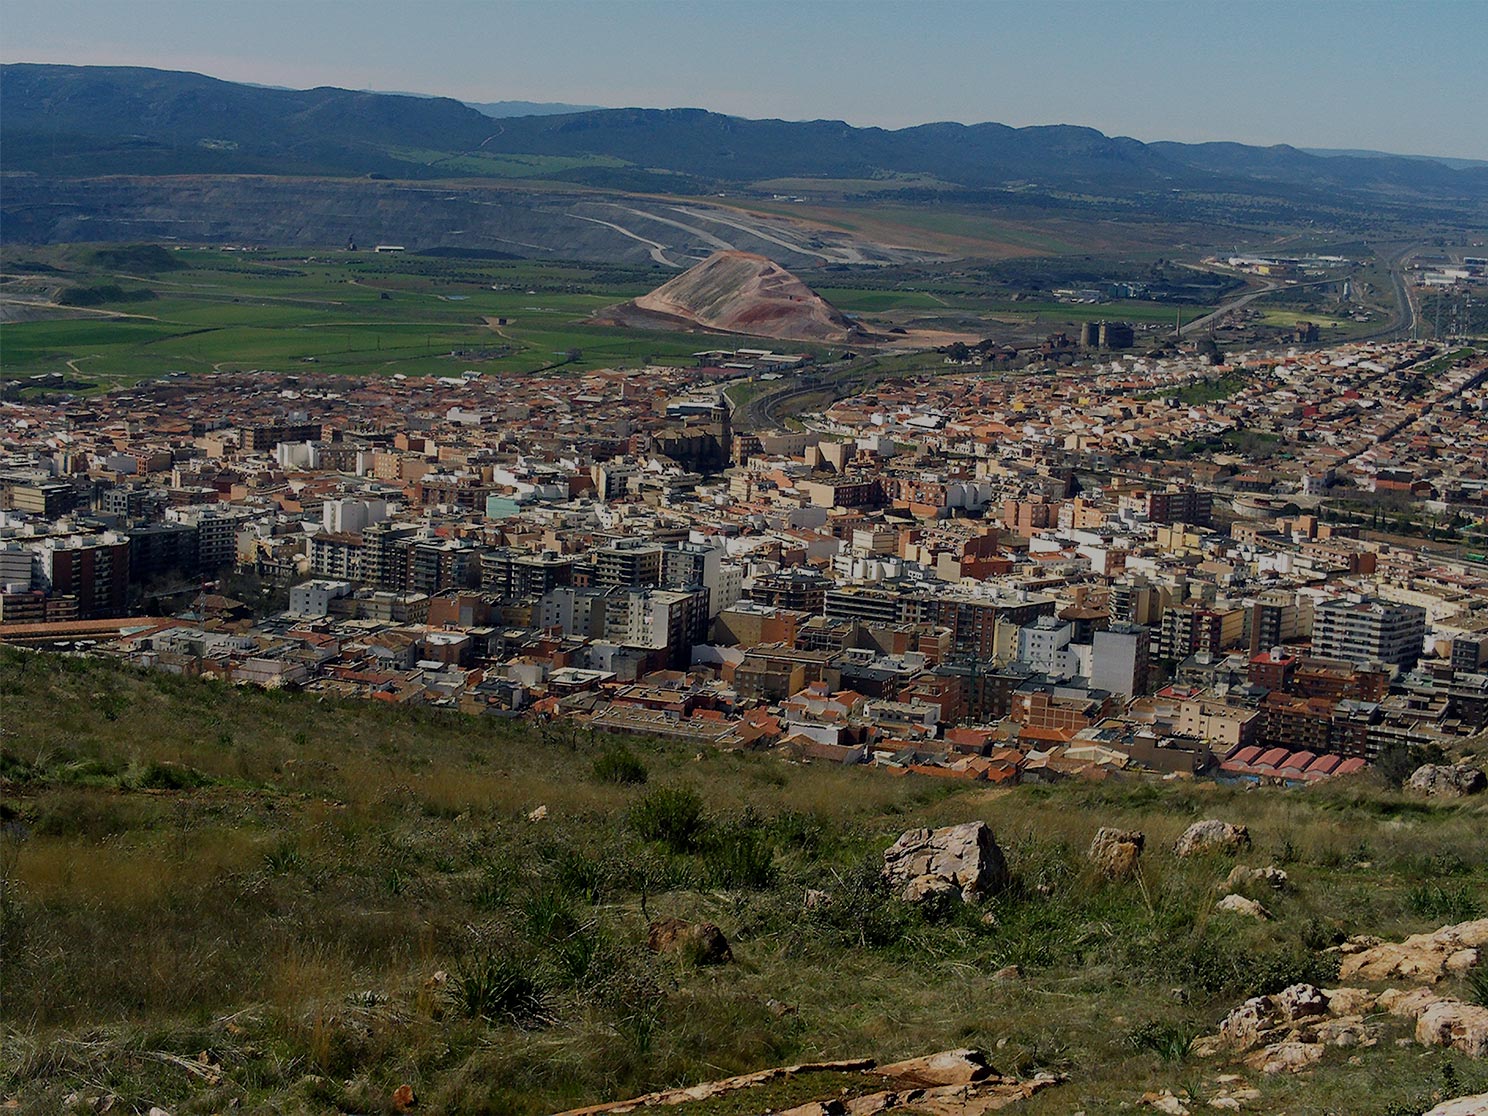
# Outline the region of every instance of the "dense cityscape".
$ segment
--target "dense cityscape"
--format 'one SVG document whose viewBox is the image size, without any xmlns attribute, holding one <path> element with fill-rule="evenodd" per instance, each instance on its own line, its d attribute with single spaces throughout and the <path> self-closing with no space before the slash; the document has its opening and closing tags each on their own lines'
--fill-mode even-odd
<svg viewBox="0 0 1488 1116">
<path fill-rule="evenodd" d="M 528 376 L 339 381 L 269 373 L 165 378 L 104 396 L 6 404 L 2 627 L 7 640 L 105 655 L 180 674 L 644 734 L 934 776 L 1007 782 L 1140 772 L 1289 783 L 1353 771 L 1390 749 L 1441 749 L 1488 726 L 1488 566 L 1459 528 L 1476 524 L 1488 487 L 1488 357 L 1427 342 L 1391 342 L 1238 354 L 1219 365 L 1203 355 L 1128 356 L 1001 375 L 958 363 L 884 380 L 776 431 L 732 431 L 727 386 L 803 368 L 806 358 L 757 350 L 700 352 L 697 365 Z"/>
</svg>

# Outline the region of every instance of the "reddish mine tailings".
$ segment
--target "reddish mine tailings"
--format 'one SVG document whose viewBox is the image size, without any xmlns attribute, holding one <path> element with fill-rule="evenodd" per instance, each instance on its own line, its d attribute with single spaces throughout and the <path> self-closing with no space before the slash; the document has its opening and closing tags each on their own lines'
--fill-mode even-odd
<svg viewBox="0 0 1488 1116">
<path fill-rule="evenodd" d="M 696 328 L 780 339 L 837 343 L 866 337 L 862 329 L 790 272 L 764 256 L 738 251 L 720 251 L 648 294 L 602 313 L 608 318 L 631 325 L 652 325 L 658 328 Z"/>
</svg>

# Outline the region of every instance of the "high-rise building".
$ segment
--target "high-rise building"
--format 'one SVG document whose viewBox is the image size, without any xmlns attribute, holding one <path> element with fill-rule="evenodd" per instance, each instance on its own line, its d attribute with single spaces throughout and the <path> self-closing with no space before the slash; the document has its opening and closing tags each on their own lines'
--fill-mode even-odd
<svg viewBox="0 0 1488 1116">
<path fill-rule="evenodd" d="M 1091 658 L 1090 685 L 1092 689 L 1106 691 L 1128 699 L 1148 693 L 1150 678 L 1149 661 L 1150 631 L 1143 625 L 1119 622 L 1094 633 Z"/>
<path fill-rule="evenodd" d="M 1318 604 L 1314 610 L 1313 651 L 1316 656 L 1356 663 L 1380 662 L 1406 669 L 1413 667 L 1422 653 L 1426 626 L 1426 612 L 1423 608 L 1357 595 L 1351 595 Z"/>
<path fill-rule="evenodd" d="M 129 575 L 129 540 L 124 536 L 110 532 L 104 534 L 45 539 L 40 550 L 42 571 L 52 593 L 58 596 L 77 597 L 79 617 L 85 619 L 122 615 L 126 606 Z"/>
</svg>

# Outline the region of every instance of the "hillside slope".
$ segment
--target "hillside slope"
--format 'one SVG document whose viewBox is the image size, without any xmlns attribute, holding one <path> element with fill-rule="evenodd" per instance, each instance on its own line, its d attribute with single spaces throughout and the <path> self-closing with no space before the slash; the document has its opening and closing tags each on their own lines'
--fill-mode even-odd
<svg viewBox="0 0 1488 1116">
<path fill-rule="evenodd" d="M 1376 1045 L 1329 1048 L 1304 1072 L 1273 1074 L 1192 1053 L 1189 1045 L 1246 996 L 1334 978 L 1339 956 L 1325 949 L 1348 934 L 1403 935 L 1482 913 L 1488 903 L 1488 832 L 1482 805 L 1417 801 L 1361 781 L 1289 791 L 1174 784 L 1026 786 L 1006 791 L 633 739 L 623 745 L 557 725 L 543 728 L 437 711 L 255 691 L 93 661 L 0 650 L 0 1090 L 24 1112 L 63 1112 L 67 1095 L 116 1110 L 394 1112 L 393 1090 L 409 1084 L 423 1113 L 538 1113 L 805 1060 L 908 1057 L 958 1045 L 983 1048 L 1002 1073 L 1069 1078 L 1009 1110 L 1030 1115 L 1133 1112 L 1146 1091 L 1185 1093 L 1197 1113 L 1234 1073 L 1251 1112 L 1417 1116 L 1443 1092 L 1488 1089 L 1483 1060 L 1409 1042 L 1409 1023 L 1380 1012 Z M 905 905 L 879 879 L 883 851 L 907 828 L 984 820 L 1005 852 L 1011 880 L 983 904 Z M 1263 922 L 1213 911 L 1232 858 L 1177 859 L 1172 842 L 1191 821 L 1211 816 L 1247 825 L 1255 846 L 1240 863 L 1284 865 L 1291 885 L 1259 896 L 1273 917 Z M 647 950 L 648 918 L 715 922 L 732 943 L 733 963 L 711 966 Z M 1146 832 L 1140 879 L 1105 883 L 1087 864 L 1084 851 L 1103 824 Z M 718 1116 L 743 1110 L 728 1098 L 667 1109 L 679 1116 Z M 1466 982 L 1450 977 L 1435 988 L 1461 994 Z"/>
</svg>

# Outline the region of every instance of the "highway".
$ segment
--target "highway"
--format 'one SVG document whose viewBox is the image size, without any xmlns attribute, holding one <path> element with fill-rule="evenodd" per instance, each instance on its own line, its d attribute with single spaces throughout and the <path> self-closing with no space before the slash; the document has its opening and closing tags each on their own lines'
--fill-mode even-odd
<svg viewBox="0 0 1488 1116">
<path fill-rule="evenodd" d="M 1261 287 L 1250 290 L 1227 303 L 1223 304 L 1210 313 L 1183 325 L 1179 331 L 1180 336 L 1188 334 L 1193 331 L 1200 330 L 1216 322 L 1225 315 L 1281 288 L 1284 284 L 1274 281 L 1266 281 Z"/>
</svg>

